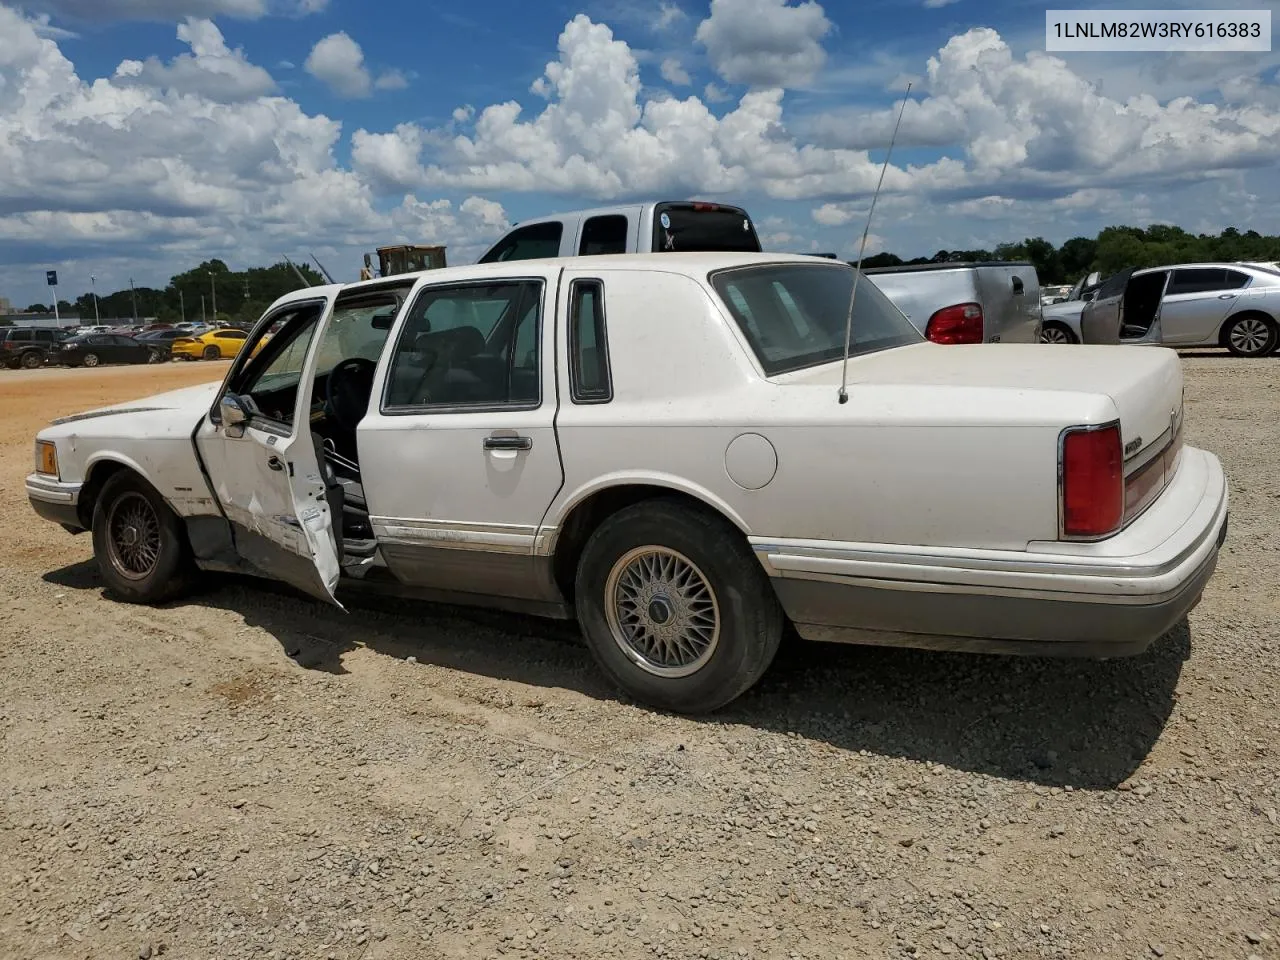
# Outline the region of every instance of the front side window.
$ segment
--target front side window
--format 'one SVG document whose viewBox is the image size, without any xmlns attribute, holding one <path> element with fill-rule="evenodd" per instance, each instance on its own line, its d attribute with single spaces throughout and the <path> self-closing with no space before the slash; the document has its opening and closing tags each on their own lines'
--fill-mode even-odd
<svg viewBox="0 0 1280 960">
<path fill-rule="evenodd" d="M 839 360 L 843 355 L 846 323 L 855 271 L 847 266 L 796 263 L 765 265 L 725 270 L 713 274 L 710 281 L 742 331 L 767 376 Z M 864 279 L 859 282 L 853 316 L 850 356 L 857 356 L 924 341 L 920 333 L 874 284 Z"/>
<path fill-rule="evenodd" d="M 557 257 L 559 252 L 563 228 L 561 221 L 549 221 L 516 229 L 482 257 L 480 263 L 513 261 Z"/>
<path fill-rule="evenodd" d="M 293 425 L 302 369 L 324 307 L 321 302 L 288 310 L 277 319 L 277 332 L 246 365 L 238 378 L 238 394 L 251 400 L 255 414 L 285 425 Z"/>
<path fill-rule="evenodd" d="M 543 285 L 541 281 L 529 280 L 423 289 L 411 307 L 395 347 L 385 398 L 385 408 L 458 407 L 537 404 L 540 396 L 540 320 Z"/>
</svg>

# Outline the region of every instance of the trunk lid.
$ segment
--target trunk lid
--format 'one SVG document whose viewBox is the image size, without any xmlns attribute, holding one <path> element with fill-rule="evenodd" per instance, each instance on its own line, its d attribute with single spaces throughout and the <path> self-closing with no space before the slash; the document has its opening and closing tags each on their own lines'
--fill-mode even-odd
<svg viewBox="0 0 1280 960">
<path fill-rule="evenodd" d="M 1031 392 L 1064 392 L 1107 396 L 1118 411 L 1126 461 L 1140 461 L 1151 445 L 1167 441 L 1173 419 L 1181 419 L 1183 381 L 1180 360 L 1174 351 L 1161 348 L 1116 346 L 1048 346 L 1037 344 L 1012 344 L 995 349 L 982 345 L 940 345 L 924 343 L 850 359 L 848 384 L 955 387 L 967 387 L 1009 391 L 1009 404 L 1019 404 L 1019 395 Z M 773 378 L 775 383 L 838 386 L 842 373 L 838 362 Z"/>
</svg>

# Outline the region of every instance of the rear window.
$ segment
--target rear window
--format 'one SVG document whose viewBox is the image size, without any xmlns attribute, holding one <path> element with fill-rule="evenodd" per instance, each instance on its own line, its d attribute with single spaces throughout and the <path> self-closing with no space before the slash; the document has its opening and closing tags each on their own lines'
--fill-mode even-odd
<svg viewBox="0 0 1280 960">
<path fill-rule="evenodd" d="M 712 275 L 711 282 L 743 332 L 767 376 L 839 360 L 842 356 L 854 271 L 847 266 L 796 263 L 764 265 L 720 271 Z M 850 356 L 857 356 L 923 341 L 921 334 L 875 285 L 864 278 L 859 282 L 853 316 Z"/>
<path fill-rule="evenodd" d="M 693 202 L 657 204 L 654 213 L 654 229 L 652 249 L 657 252 L 726 251 L 733 252 L 760 252 L 761 248 L 754 226 L 743 209 L 725 205 Z"/>
</svg>

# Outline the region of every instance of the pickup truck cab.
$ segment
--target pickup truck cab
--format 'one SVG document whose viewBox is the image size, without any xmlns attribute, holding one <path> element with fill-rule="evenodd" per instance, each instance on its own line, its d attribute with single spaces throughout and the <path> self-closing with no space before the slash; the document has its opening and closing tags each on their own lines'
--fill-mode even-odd
<svg viewBox="0 0 1280 960">
<path fill-rule="evenodd" d="M 696 201 L 664 201 L 599 208 L 555 214 L 519 223 L 493 245 L 478 261 L 483 263 L 576 256 L 631 253 L 716 251 L 727 252 L 760 252 L 761 245 L 748 213 L 738 206 Z"/>
</svg>

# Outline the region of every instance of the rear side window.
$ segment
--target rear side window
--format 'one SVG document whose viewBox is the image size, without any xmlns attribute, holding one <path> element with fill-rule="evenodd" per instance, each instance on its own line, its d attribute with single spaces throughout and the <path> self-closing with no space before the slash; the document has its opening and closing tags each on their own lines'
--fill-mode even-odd
<svg viewBox="0 0 1280 960">
<path fill-rule="evenodd" d="M 743 209 L 718 204 L 689 202 L 658 204 L 654 212 L 654 229 L 652 249 L 657 252 L 725 251 L 732 252 L 759 252 L 761 248 L 754 226 Z"/>
<path fill-rule="evenodd" d="M 626 253 L 629 222 L 627 216 L 614 214 L 591 217 L 585 222 L 578 252 L 582 256 Z"/>
<path fill-rule="evenodd" d="M 514 261 L 558 257 L 563 229 L 563 224 L 559 221 L 549 221 L 516 229 L 487 252 L 478 262 L 482 263 Z"/>
<path fill-rule="evenodd" d="M 571 394 L 574 403 L 604 403 L 612 399 L 612 391 L 605 320 L 603 283 L 599 280 L 575 280 L 571 287 L 569 329 L 570 375 Z"/>
<path fill-rule="evenodd" d="M 1172 295 L 1207 292 L 1225 289 L 1226 270 L 1218 268 L 1175 269 L 1165 295 Z"/>
</svg>

